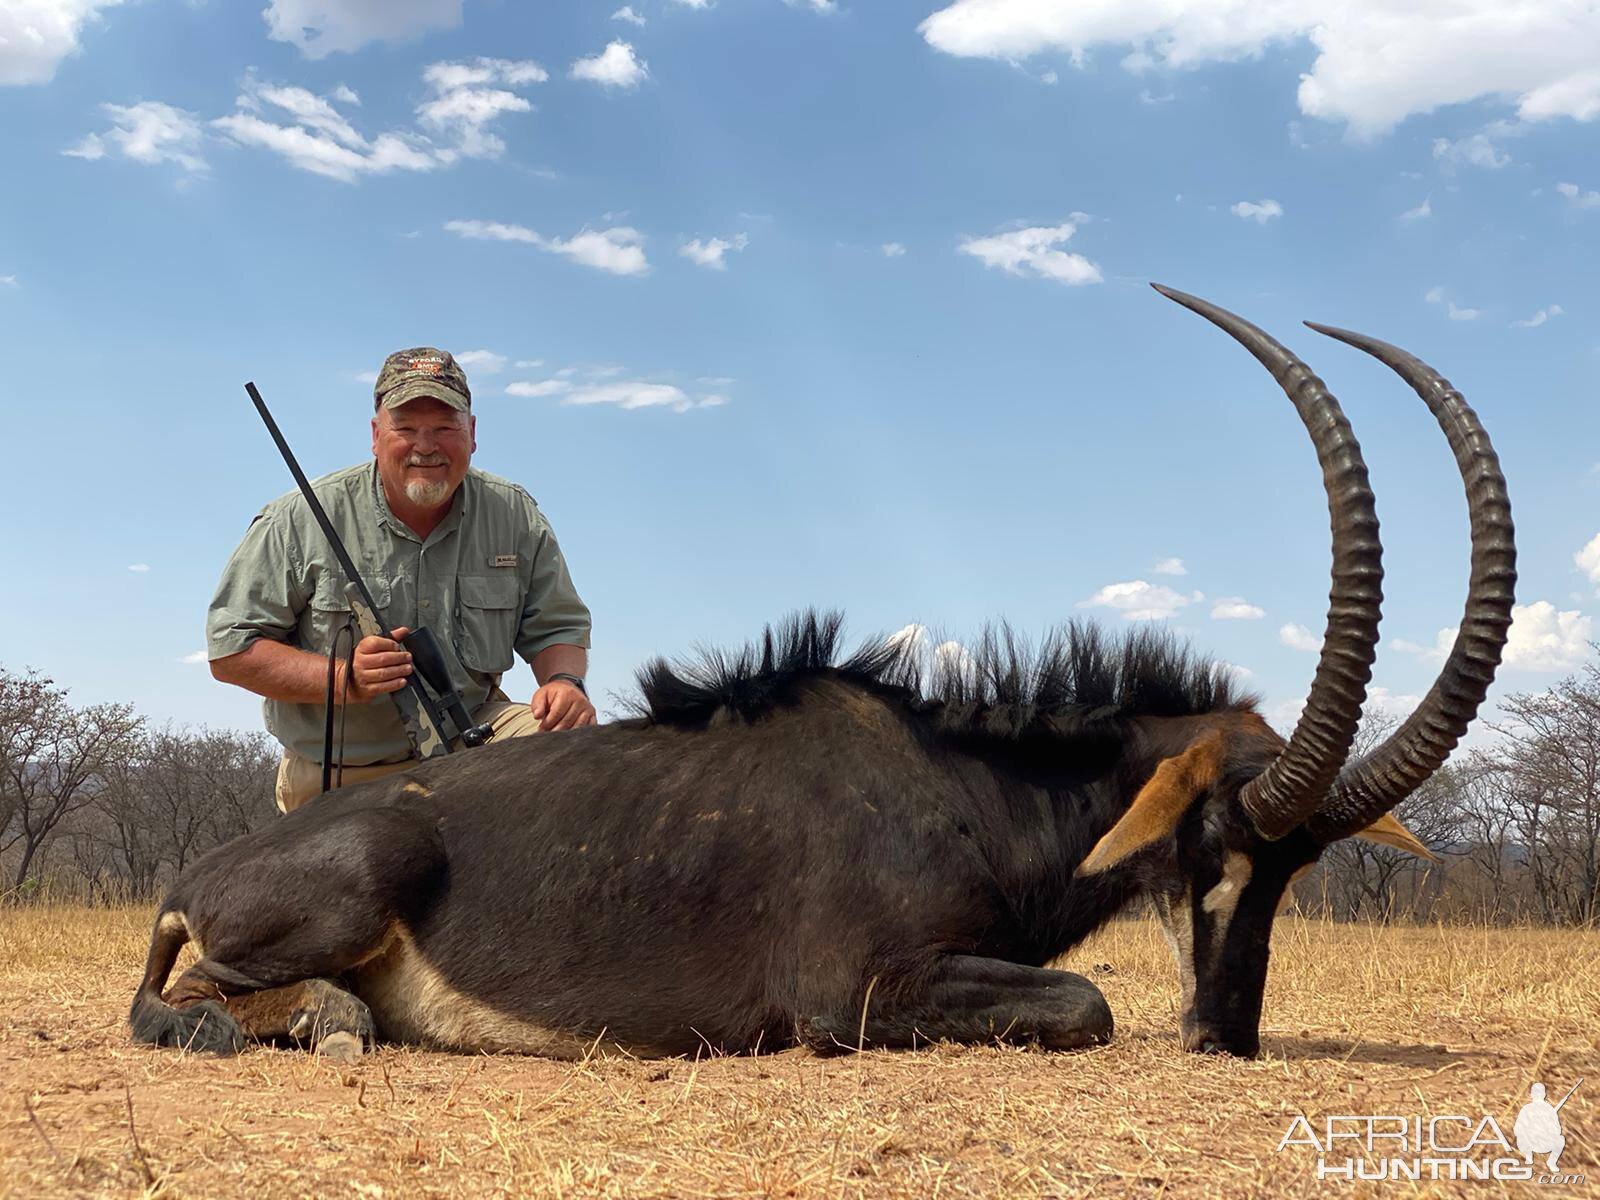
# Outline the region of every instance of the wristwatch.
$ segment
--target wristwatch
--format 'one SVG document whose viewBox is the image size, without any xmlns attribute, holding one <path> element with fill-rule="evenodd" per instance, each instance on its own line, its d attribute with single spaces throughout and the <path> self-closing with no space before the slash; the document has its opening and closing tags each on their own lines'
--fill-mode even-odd
<svg viewBox="0 0 1600 1200">
<path fill-rule="evenodd" d="M 563 672 L 552 673 L 545 682 L 552 682 L 556 680 L 562 680 L 572 683 L 587 697 L 587 690 L 584 679 L 579 676 Z"/>
</svg>

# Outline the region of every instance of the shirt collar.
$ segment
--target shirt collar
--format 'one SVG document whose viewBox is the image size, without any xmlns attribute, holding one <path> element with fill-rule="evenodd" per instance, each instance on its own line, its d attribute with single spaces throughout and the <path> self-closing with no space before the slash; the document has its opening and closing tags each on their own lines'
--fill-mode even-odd
<svg viewBox="0 0 1600 1200">
<path fill-rule="evenodd" d="M 425 545 L 439 540 L 459 527 L 466 516 L 470 505 L 473 474 L 470 468 L 452 498 L 450 510 L 425 542 L 403 521 L 396 517 L 388 504 L 376 459 L 372 459 L 369 469 L 370 484 L 379 522 L 388 527 L 391 532 L 409 540 Z"/>
</svg>

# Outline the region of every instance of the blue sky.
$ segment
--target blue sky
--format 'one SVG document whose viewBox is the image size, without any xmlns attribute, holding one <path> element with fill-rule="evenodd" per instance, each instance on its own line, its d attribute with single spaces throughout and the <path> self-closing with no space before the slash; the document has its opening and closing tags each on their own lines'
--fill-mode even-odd
<svg viewBox="0 0 1600 1200">
<path fill-rule="evenodd" d="M 391 349 L 432 343 L 466 356 L 477 402 L 480 466 L 524 483 L 549 515 L 596 620 L 592 677 L 600 694 L 623 688 L 646 656 L 741 640 L 798 605 L 842 606 L 859 635 L 920 623 L 957 639 L 999 616 L 1034 634 L 1067 617 L 1161 620 L 1240 669 L 1280 718 L 1305 694 L 1327 603 L 1328 525 L 1315 459 L 1290 407 L 1262 370 L 1223 336 L 1145 287 L 1154 278 L 1224 303 L 1289 342 L 1332 384 L 1364 445 L 1378 498 L 1388 572 L 1376 702 L 1401 713 L 1430 682 L 1460 611 L 1468 565 L 1464 500 L 1445 442 L 1420 402 L 1380 366 L 1299 326 L 1303 317 L 1349 326 L 1407 346 L 1462 386 L 1492 432 L 1510 483 L 1521 553 L 1518 622 L 1496 692 L 1541 688 L 1585 659 L 1600 607 L 1600 349 L 1593 267 L 1600 234 L 1600 14 L 1576 0 L 1506 7 L 1486 0 L 1262 6 L 1231 0 L 1067 4 L 1049 0 L 753 0 L 514 4 L 484 0 L 274 0 L 267 4 L 0 0 L 0 411 L 13 435 L 6 542 L 14 582 L 0 594 L 0 664 L 44 669 L 81 701 L 129 700 L 159 720 L 256 727 L 255 699 L 213 681 L 195 656 L 215 578 L 255 510 L 291 484 L 241 389 L 254 378 L 313 475 L 366 458 L 371 374 Z"/>
</svg>

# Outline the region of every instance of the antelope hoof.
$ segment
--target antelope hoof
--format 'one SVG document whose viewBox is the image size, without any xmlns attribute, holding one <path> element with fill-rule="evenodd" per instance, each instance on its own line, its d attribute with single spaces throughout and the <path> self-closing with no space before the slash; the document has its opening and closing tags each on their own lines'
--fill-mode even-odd
<svg viewBox="0 0 1600 1200">
<path fill-rule="evenodd" d="M 338 1031 L 326 1035 L 317 1043 L 315 1052 L 319 1056 L 336 1062 L 349 1063 L 359 1062 L 364 1054 L 363 1040 L 355 1034 L 344 1031 Z"/>
<path fill-rule="evenodd" d="M 318 1053 L 334 1053 L 324 1048 L 336 1038 L 343 1036 L 355 1044 L 357 1058 L 364 1048 L 376 1044 L 375 1024 L 369 1007 L 354 995 L 324 980 L 310 980 L 305 983 L 306 1001 L 289 1014 L 288 1034 L 298 1041 L 309 1042 Z"/>
<path fill-rule="evenodd" d="M 157 1044 L 171 1045 L 183 1050 L 221 1055 L 235 1055 L 242 1052 L 247 1041 L 240 1026 L 221 1004 L 212 1000 L 206 1000 L 180 1010 L 173 1029 L 165 1032 Z"/>
</svg>

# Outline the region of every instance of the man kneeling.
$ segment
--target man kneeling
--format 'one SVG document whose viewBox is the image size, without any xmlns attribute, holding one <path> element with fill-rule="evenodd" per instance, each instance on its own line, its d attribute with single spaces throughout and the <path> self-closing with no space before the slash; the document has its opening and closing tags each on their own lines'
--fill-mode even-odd
<svg viewBox="0 0 1600 1200">
<path fill-rule="evenodd" d="M 476 443 L 470 388 L 453 355 L 428 347 L 389 355 L 373 389 L 372 461 L 318 478 L 312 486 L 395 635 L 359 638 L 349 663 L 337 661 L 334 694 L 344 728 L 342 784 L 361 782 L 400 770 L 413 760 L 398 709 L 383 697 L 404 687 L 412 668 L 410 655 L 396 639 L 420 624 L 432 628 L 473 722 L 492 726 L 494 739 L 593 724 L 596 715 L 583 682 L 590 642 L 590 613 L 575 589 L 551 527 L 523 487 L 469 466 Z M 343 571 L 298 490 L 271 502 L 257 515 L 226 567 L 207 618 L 208 651 L 213 677 L 262 695 L 267 728 L 285 746 L 275 786 L 278 807 L 288 813 L 317 795 L 321 787 L 327 656 L 351 616 Z M 531 664 L 538 686 L 528 704 L 514 703 L 498 686 L 515 653 Z"/>
</svg>

